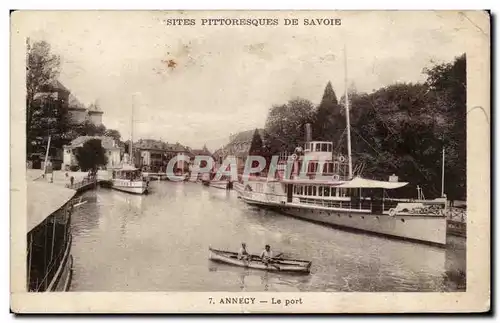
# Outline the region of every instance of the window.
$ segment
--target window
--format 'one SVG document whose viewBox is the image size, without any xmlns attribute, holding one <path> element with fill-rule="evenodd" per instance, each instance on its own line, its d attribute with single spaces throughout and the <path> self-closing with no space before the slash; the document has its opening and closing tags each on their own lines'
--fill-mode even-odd
<svg viewBox="0 0 500 323">
<path fill-rule="evenodd" d="M 318 192 L 319 194 L 317 195 L 322 196 L 323 196 L 323 186 L 319 186 L 318 188 Z"/>
<path fill-rule="evenodd" d="M 328 144 L 327 149 L 328 152 L 332 152 L 332 144 Z"/>
<path fill-rule="evenodd" d="M 321 151 L 321 144 L 320 143 L 316 143 L 315 147 L 315 151 Z"/>
<path fill-rule="evenodd" d="M 311 196 L 312 194 L 312 186 L 308 186 L 307 188 L 308 190 L 308 194 L 306 194 Z"/>
<path fill-rule="evenodd" d="M 330 187 L 326 187 L 325 185 L 324 190 L 324 195 L 325 197 L 329 197 L 330 195 Z"/>
<path fill-rule="evenodd" d="M 302 195 L 303 195 L 303 186 L 298 187 L 300 188 L 300 190 L 299 194 Z"/>
<path fill-rule="evenodd" d="M 311 187 L 313 188 L 313 192 L 312 195 L 315 196 L 316 196 L 316 189 L 317 191 L 316 186 Z"/>
<path fill-rule="evenodd" d="M 322 145 L 321 143 L 321 151 L 323 152 L 327 152 L 328 150 L 328 145 L 327 143 L 323 143 Z"/>
</svg>

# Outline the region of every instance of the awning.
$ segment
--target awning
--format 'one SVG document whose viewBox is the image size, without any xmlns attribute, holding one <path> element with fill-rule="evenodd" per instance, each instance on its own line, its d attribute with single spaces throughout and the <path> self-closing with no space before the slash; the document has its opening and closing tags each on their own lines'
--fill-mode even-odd
<svg viewBox="0 0 500 323">
<path fill-rule="evenodd" d="M 392 189 L 396 189 L 407 185 L 409 182 L 396 182 L 382 181 L 366 179 L 360 177 L 356 177 L 350 181 L 345 182 L 337 186 L 341 188 L 373 188 Z"/>
<path fill-rule="evenodd" d="M 117 171 L 135 171 L 139 170 L 139 169 L 132 165 L 128 164 L 123 164 L 121 168 L 114 169 Z"/>
</svg>

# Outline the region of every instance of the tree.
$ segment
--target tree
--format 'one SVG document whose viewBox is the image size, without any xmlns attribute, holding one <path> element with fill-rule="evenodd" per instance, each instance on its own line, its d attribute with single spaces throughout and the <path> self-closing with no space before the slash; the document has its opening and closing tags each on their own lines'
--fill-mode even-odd
<svg viewBox="0 0 500 323">
<path fill-rule="evenodd" d="M 96 125 L 89 120 L 85 120 L 84 122 L 73 126 L 71 130 L 71 135 L 69 136 L 73 139 L 74 139 L 80 136 L 101 136 L 105 135 L 106 131 L 106 129 L 104 125 Z"/>
<path fill-rule="evenodd" d="M 106 129 L 104 132 L 104 136 L 113 137 L 115 141 L 119 142 L 121 138 L 121 135 L 119 131 L 114 129 Z"/>
<path fill-rule="evenodd" d="M 323 96 L 320 104 L 315 111 L 314 120 L 312 127 L 314 140 L 326 141 L 330 141 L 336 144 L 340 139 L 345 129 L 346 125 L 345 119 L 341 113 L 341 108 L 339 104 L 335 93 L 332 86 L 331 82 L 328 82 L 325 88 Z"/>
<path fill-rule="evenodd" d="M 60 103 L 56 98 L 44 96 L 38 96 L 46 88 L 51 86 L 55 81 L 59 74 L 60 64 L 60 56 L 51 53 L 50 45 L 44 41 L 37 42 L 30 44 L 28 39 L 27 47 L 26 72 L 26 141 L 27 155 L 33 152 L 38 152 L 43 147 L 39 146 L 47 142 L 48 136 L 55 133 L 62 134 L 54 128 L 59 122 L 63 128 L 67 125 L 66 114 L 62 111 Z M 59 144 L 56 139 L 53 144 Z M 59 129 L 64 131 L 65 129 Z"/>
<path fill-rule="evenodd" d="M 249 155 L 260 155 L 262 154 L 263 142 L 259 132 L 258 129 L 255 129 L 249 151 Z"/>
<path fill-rule="evenodd" d="M 443 134 L 441 139 L 446 151 L 446 161 L 445 168 L 446 174 L 445 191 L 451 199 L 466 199 L 466 154 L 467 138 L 466 93 L 467 86 L 466 65 L 466 55 L 462 54 L 454 59 L 452 63 L 439 64 L 429 69 L 423 69 L 427 77 L 426 85 L 427 84 L 435 97 L 435 101 L 436 107 L 445 117 L 449 126 Z"/>
<path fill-rule="evenodd" d="M 265 136 L 264 141 L 266 142 L 267 148 L 270 154 L 274 154 L 286 151 L 291 152 L 299 145 L 303 145 L 305 136 L 305 131 L 304 127 L 307 122 L 312 122 L 314 113 L 314 106 L 310 101 L 299 98 L 291 99 L 287 104 L 273 106 L 270 110 L 268 114 L 265 126 Z"/>
<path fill-rule="evenodd" d="M 60 72 L 60 58 L 58 55 L 52 54 L 50 44 L 44 41 L 40 41 L 32 44 L 33 45 L 27 44 L 27 56 L 26 79 L 26 87 L 27 93 L 26 97 L 27 111 L 27 127 L 29 128 L 31 125 L 33 113 L 37 110 L 33 104 L 36 96 L 43 88 L 51 85 L 57 78 Z"/>
<path fill-rule="evenodd" d="M 258 156 L 267 157 L 264 151 L 263 142 L 259 132 L 258 129 L 255 129 L 252 139 L 252 141 L 249 150 L 249 156 Z M 258 161 L 253 161 L 251 167 L 257 167 L 258 165 Z"/>
<path fill-rule="evenodd" d="M 31 124 L 26 133 L 27 135 L 27 153 L 45 153 L 49 136 L 51 137 L 51 152 L 55 148 L 60 148 L 72 139 L 68 136 L 69 126 L 69 116 L 67 111 L 60 101 L 50 97 L 39 97 L 32 102 L 33 113 L 31 119 Z"/>
<path fill-rule="evenodd" d="M 89 171 L 87 170 L 97 171 L 98 166 L 106 165 L 107 161 L 104 148 L 102 147 L 101 140 L 97 139 L 90 139 L 84 143 L 82 147 L 78 148 L 76 152 L 76 158 L 79 165 L 82 171 Z"/>
<path fill-rule="evenodd" d="M 350 97 L 353 108 L 356 112 L 351 119 L 351 138 L 353 153 L 353 162 L 364 165 L 364 170 L 362 176 L 387 180 L 392 173 L 396 174 L 403 180 L 412 183 L 400 192 L 406 195 L 415 195 L 415 186 L 420 185 L 429 196 L 438 196 L 440 185 L 440 154 L 441 148 L 440 135 L 446 128 L 446 122 L 435 109 L 433 96 L 428 94 L 428 87 L 424 84 L 395 84 L 380 89 L 370 94 L 357 94 Z"/>
</svg>

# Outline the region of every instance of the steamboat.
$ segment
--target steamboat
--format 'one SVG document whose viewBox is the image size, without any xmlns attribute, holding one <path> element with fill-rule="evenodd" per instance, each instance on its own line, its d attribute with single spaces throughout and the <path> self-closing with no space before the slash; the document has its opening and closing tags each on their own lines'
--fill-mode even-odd
<svg viewBox="0 0 500 323">
<path fill-rule="evenodd" d="M 418 186 L 417 199 L 396 199 L 389 196 L 390 192 L 408 185 L 407 181 L 401 183 L 396 175 L 390 176 L 387 181 L 369 179 L 353 174 L 352 168 L 349 115 L 349 101 L 346 87 L 347 158 L 339 154 L 334 154 L 333 142 L 313 141 L 310 124 L 306 125 L 305 147 L 297 147 L 293 154 L 282 153 L 274 170 L 270 170 L 267 177 L 246 177 L 239 193 L 241 199 L 248 204 L 277 211 L 284 214 L 310 221 L 350 230 L 361 231 L 401 239 L 441 246 L 446 245 L 447 222 L 446 215 L 447 201 L 445 196 L 432 200 L 425 200 Z"/>
</svg>

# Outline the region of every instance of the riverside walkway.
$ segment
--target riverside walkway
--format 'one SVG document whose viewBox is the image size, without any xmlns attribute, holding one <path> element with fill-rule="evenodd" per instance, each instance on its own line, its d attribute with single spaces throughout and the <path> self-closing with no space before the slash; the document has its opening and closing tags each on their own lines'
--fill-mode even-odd
<svg viewBox="0 0 500 323">
<path fill-rule="evenodd" d="M 39 169 L 27 169 L 26 177 L 27 181 L 42 181 L 59 186 L 76 190 L 76 191 L 80 192 L 95 186 L 98 182 L 103 181 L 109 180 L 108 176 L 106 171 L 99 171 L 97 177 L 97 178 L 88 178 L 88 172 L 78 172 L 54 171 L 53 173 L 47 174 L 43 177 L 43 171 Z M 70 181 L 73 176 L 73 182 Z"/>
</svg>

